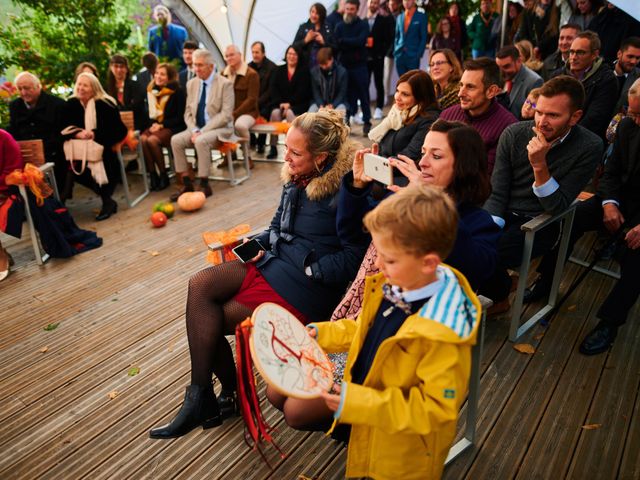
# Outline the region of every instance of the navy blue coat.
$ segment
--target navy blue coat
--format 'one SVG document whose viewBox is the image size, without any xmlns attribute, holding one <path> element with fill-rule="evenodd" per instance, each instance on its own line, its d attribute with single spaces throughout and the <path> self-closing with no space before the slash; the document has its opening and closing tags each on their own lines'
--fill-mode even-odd
<svg viewBox="0 0 640 480">
<path fill-rule="evenodd" d="M 333 310 L 345 292 L 348 284 L 355 276 L 370 240 L 362 228 L 362 216 L 358 217 L 358 210 L 340 207 L 337 197 L 341 179 L 351 167 L 351 160 L 355 151 L 354 147 L 345 150 L 335 162 L 328 164 L 321 176 L 313 179 L 305 189 L 298 188 L 284 173 L 285 181 L 280 203 L 268 229 L 256 237 L 268 251 L 256 265 L 271 287 L 289 303 L 314 322 L 328 320 Z M 305 267 L 311 267 L 312 276 L 305 274 Z"/>
</svg>

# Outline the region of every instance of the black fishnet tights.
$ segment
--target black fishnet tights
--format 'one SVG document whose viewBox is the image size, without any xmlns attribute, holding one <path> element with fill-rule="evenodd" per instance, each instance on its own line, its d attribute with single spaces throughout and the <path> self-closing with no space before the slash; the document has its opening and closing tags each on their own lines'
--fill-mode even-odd
<svg viewBox="0 0 640 480">
<path fill-rule="evenodd" d="M 252 314 L 253 310 L 231 299 L 239 291 L 246 274 L 246 267 L 237 260 L 208 268 L 199 272 L 190 278 L 188 292 L 186 312 L 186 324 L 191 360 L 191 383 L 195 385 L 207 385 L 211 383 L 211 376 L 213 372 L 220 381 L 224 390 L 236 390 L 235 366 L 231 348 L 224 335 L 234 334 L 236 325 Z"/>
</svg>

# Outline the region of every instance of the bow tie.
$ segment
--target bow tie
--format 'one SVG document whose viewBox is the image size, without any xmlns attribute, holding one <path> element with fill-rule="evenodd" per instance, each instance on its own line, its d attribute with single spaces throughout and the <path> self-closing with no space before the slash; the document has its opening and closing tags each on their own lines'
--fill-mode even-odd
<svg viewBox="0 0 640 480">
<path fill-rule="evenodd" d="M 389 316 L 392 312 L 394 308 L 398 308 L 403 311 L 406 315 L 410 315 L 412 313 L 411 308 L 411 303 L 404 300 L 401 295 L 393 291 L 392 287 L 388 284 L 383 284 L 383 292 L 384 298 L 392 304 L 392 306 L 383 312 L 383 316 L 385 317 Z"/>
</svg>

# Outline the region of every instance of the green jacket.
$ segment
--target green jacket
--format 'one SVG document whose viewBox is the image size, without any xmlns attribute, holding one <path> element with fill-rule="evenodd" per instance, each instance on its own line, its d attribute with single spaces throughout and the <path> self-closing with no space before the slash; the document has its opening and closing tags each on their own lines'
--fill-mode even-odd
<svg viewBox="0 0 640 480">
<path fill-rule="evenodd" d="M 474 50 L 478 50 L 482 51 L 494 48 L 496 46 L 492 44 L 491 37 L 491 33 L 494 22 L 498 20 L 498 13 L 492 12 L 488 26 L 485 24 L 480 13 L 476 14 L 468 28 L 468 35 L 472 42 L 470 47 Z"/>
</svg>

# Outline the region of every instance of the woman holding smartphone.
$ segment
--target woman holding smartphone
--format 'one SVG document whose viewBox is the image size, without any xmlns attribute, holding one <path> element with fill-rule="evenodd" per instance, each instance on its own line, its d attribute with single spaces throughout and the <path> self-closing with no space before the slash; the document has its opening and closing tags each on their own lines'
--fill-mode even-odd
<svg viewBox="0 0 640 480">
<path fill-rule="evenodd" d="M 190 279 L 186 310 L 186 324 L 191 360 L 191 385 L 187 386 L 184 402 L 176 417 L 167 425 L 151 430 L 151 438 L 164 439 L 178 437 L 199 426 L 209 428 L 220 425 L 223 419 L 236 413 L 236 372 L 231 348 L 224 336 L 234 334 L 236 325 L 249 316 L 258 305 L 267 301 L 279 304 L 293 314 L 304 324 L 328 318 L 356 272 L 369 242 L 369 236 L 361 229 L 361 212 L 339 205 L 337 198 L 342 178 L 350 169 L 357 145 L 348 138 L 349 131 L 338 112 L 321 110 L 317 113 L 306 113 L 295 119 L 287 134 L 282 178 L 284 182 L 280 203 L 268 229 L 255 238 L 266 248 L 248 263 L 233 261 L 202 270 Z M 222 385 L 222 391 L 217 400 L 213 392 L 212 373 L 217 376 Z"/>
</svg>

